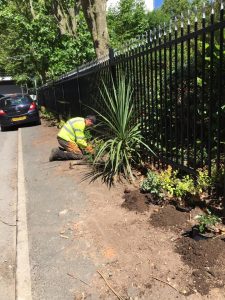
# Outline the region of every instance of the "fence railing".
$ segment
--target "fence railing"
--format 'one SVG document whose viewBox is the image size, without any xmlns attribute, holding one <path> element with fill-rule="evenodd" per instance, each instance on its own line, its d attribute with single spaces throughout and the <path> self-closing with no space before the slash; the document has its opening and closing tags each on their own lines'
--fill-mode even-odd
<svg viewBox="0 0 225 300">
<path fill-rule="evenodd" d="M 156 30 L 148 32 L 127 44 L 122 51 L 111 52 L 108 58 L 85 65 L 80 68 L 62 76 L 55 81 L 50 82 L 38 90 L 39 103 L 51 110 L 68 117 L 75 115 L 85 114 L 88 106 L 101 108 L 101 103 L 99 90 L 102 80 L 110 87 L 112 77 L 115 81 L 121 72 L 125 73 L 133 87 L 136 118 L 141 124 L 141 129 L 146 141 L 155 151 L 157 158 L 145 153 L 145 158 L 149 160 L 156 165 L 163 164 L 170 164 L 190 172 L 194 172 L 199 167 L 207 166 L 210 174 L 216 170 L 220 170 L 225 160 L 225 26 L 223 2 L 218 9 L 203 7 L 201 15 L 196 11 L 194 15 L 182 16 L 179 20 L 175 18 L 168 26 L 160 27 Z"/>
</svg>

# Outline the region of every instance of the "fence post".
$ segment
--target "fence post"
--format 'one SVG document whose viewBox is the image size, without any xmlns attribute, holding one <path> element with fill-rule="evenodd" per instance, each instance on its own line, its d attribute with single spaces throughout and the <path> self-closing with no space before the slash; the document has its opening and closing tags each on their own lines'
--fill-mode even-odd
<svg viewBox="0 0 225 300">
<path fill-rule="evenodd" d="M 115 59 L 114 50 L 111 48 L 109 48 L 109 61 L 111 76 L 114 83 L 116 86 L 116 72 Z"/>
</svg>

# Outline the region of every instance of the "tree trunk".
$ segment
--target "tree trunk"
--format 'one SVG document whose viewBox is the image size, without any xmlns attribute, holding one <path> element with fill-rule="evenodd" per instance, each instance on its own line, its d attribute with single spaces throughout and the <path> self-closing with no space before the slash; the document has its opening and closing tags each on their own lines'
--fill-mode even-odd
<svg viewBox="0 0 225 300">
<path fill-rule="evenodd" d="M 35 12 L 33 6 L 33 0 L 30 0 L 30 8 L 31 14 L 33 18 L 34 19 L 35 19 L 35 15 L 36 17 Z"/>
<path fill-rule="evenodd" d="M 109 43 L 109 39 L 106 18 L 106 0 L 81 0 L 81 3 L 84 14 L 87 24 L 92 36 L 94 47 L 97 57 L 97 58 L 101 58 L 108 55 L 109 53 L 109 49 L 108 45 Z"/>
<path fill-rule="evenodd" d="M 77 29 L 77 23 L 76 14 L 78 13 L 79 9 L 79 2 L 75 1 L 74 5 L 69 6 L 62 1 L 58 0 L 59 1 L 52 1 L 52 7 L 53 13 L 57 21 L 61 34 L 68 34 L 74 36 L 76 35 Z"/>
</svg>

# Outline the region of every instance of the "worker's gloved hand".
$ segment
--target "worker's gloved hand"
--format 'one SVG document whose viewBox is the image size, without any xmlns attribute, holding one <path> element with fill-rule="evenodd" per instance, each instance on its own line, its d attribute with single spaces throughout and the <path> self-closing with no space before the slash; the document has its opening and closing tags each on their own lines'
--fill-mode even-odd
<svg viewBox="0 0 225 300">
<path fill-rule="evenodd" d="M 91 154 L 94 154 L 94 150 L 92 146 L 90 145 L 88 145 L 85 149 L 85 151 Z"/>
</svg>

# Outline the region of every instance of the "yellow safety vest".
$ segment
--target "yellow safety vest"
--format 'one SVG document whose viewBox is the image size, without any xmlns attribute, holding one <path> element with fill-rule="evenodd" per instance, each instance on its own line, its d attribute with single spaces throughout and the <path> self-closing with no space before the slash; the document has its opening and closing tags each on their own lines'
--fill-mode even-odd
<svg viewBox="0 0 225 300">
<path fill-rule="evenodd" d="M 84 133 L 85 125 L 85 119 L 80 117 L 75 117 L 77 118 L 73 118 L 67 121 L 61 129 L 58 134 L 58 136 L 66 141 L 72 141 L 78 143 L 76 144 L 82 148 L 88 147 L 87 146 L 87 144 Z"/>
</svg>

